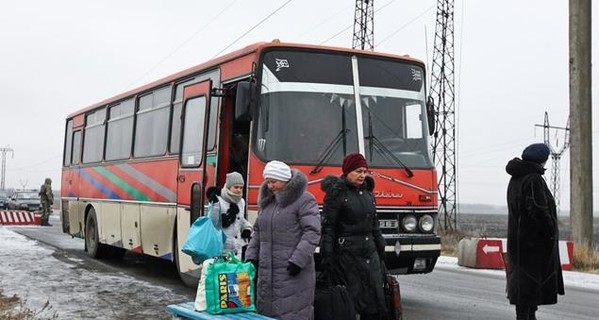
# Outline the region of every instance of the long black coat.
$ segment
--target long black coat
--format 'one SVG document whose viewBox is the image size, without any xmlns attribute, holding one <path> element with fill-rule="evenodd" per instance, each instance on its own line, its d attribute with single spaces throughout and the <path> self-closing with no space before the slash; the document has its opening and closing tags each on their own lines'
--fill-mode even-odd
<svg viewBox="0 0 599 320">
<path fill-rule="evenodd" d="M 349 185 L 344 178 L 332 176 L 326 176 L 321 184 L 322 190 L 326 192 L 322 214 L 321 255 L 332 257 L 337 271 L 344 276 L 349 292 L 352 296 L 356 310 L 359 314 L 375 314 L 384 312 L 385 308 L 382 285 L 383 279 L 381 264 L 378 252 L 384 252 L 385 242 L 379 227 L 374 198 L 372 191 L 374 187 L 374 180 L 368 176 L 360 189 Z"/>
<path fill-rule="evenodd" d="M 507 192 L 508 212 L 508 231 L 507 250 L 511 267 L 507 285 L 508 297 L 511 304 L 529 306 L 533 306 L 557 303 L 557 294 L 564 294 L 564 288 L 558 246 L 559 236 L 555 201 L 542 176 L 545 170 L 541 165 L 537 163 L 514 158 L 506 165 L 506 172 L 512 176 L 509 183 Z"/>
</svg>

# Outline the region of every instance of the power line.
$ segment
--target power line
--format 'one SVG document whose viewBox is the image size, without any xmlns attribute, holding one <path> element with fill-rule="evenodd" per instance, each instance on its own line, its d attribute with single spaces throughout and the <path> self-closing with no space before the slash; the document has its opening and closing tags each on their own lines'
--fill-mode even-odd
<svg viewBox="0 0 599 320">
<path fill-rule="evenodd" d="M 219 52 L 214 56 L 213 55 L 212 59 L 218 56 L 245 36 L 259 26 L 273 15 L 284 7 L 293 0 L 288 0 L 283 4 L 260 21 L 228 45 Z"/>
<path fill-rule="evenodd" d="M 403 25 L 401 26 L 386 37 L 384 38 L 375 45 L 375 48 L 379 46 L 383 43 L 408 26 L 423 16 L 429 11 L 434 8 L 435 8 L 435 5 L 432 5 L 417 16 L 412 19 Z"/>
<path fill-rule="evenodd" d="M 153 71 L 160 65 L 170 58 L 184 46 L 188 43 L 194 38 L 202 31 L 208 27 L 211 23 L 219 17 L 233 5 L 238 1 L 234 0 L 231 4 L 223 9 L 216 15 L 208 21 L 208 22 L 198 29 L 189 37 L 181 43 L 173 50 L 166 56 L 160 60 L 136 80 L 129 85 L 130 87 L 134 85 L 138 82 L 146 77 L 150 73 Z"/>
</svg>

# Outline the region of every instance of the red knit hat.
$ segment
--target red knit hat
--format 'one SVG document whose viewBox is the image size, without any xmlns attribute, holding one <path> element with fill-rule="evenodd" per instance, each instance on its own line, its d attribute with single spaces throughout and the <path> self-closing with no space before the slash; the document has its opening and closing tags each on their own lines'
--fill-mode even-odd
<svg viewBox="0 0 599 320">
<path fill-rule="evenodd" d="M 353 153 L 346 156 L 343 161 L 342 168 L 343 174 L 346 175 L 351 172 L 359 168 L 363 167 L 368 168 L 368 165 L 366 160 L 362 154 L 358 153 Z"/>
</svg>

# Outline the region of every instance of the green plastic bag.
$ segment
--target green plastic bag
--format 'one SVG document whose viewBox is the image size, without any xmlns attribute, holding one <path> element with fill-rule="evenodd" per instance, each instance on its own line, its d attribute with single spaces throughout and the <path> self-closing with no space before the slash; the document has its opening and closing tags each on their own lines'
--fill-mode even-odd
<svg viewBox="0 0 599 320">
<path fill-rule="evenodd" d="M 252 263 L 245 263 L 240 260 L 231 251 L 228 254 L 223 257 L 207 260 L 203 263 L 202 272 L 195 303 L 196 310 L 201 311 L 205 311 L 211 314 L 221 314 L 256 311 L 255 304 L 255 297 L 254 280 L 256 271 Z"/>
</svg>

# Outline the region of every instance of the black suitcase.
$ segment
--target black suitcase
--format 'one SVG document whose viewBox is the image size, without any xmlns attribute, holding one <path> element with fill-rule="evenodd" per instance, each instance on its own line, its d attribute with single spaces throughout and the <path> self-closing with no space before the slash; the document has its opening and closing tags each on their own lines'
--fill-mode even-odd
<svg viewBox="0 0 599 320">
<path fill-rule="evenodd" d="M 356 314 L 352 298 L 344 284 L 334 283 L 328 271 L 324 271 L 317 277 L 314 305 L 314 320 L 341 320 L 356 319 Z"/>
</svg>

